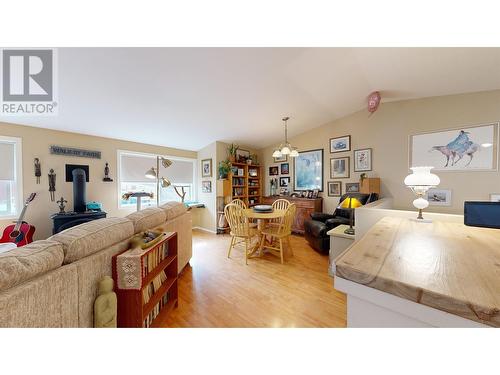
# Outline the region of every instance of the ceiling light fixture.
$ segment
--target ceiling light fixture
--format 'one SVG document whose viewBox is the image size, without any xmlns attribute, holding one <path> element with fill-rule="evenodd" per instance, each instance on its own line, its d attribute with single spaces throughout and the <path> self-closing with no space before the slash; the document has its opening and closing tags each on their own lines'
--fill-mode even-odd
<svg viewBox="0 0 500 375">
<path fill-rule="evenodd" d="M 279 148 L 275 149 L 272 155 L 273 157 L 278 158 L 282 157 L 284 155 L 288 155 L 291 157 L 295 157 L 299 156 L 299 154 L 297 148 L 290 146 L 292 145 L 288 142 L 287 135 L 287 122 L 289 119 L 289 117 L 285 117 L 281 120 L 285 122 L 285 140 L 284 144 L 280 144 Z"/>
</svg>

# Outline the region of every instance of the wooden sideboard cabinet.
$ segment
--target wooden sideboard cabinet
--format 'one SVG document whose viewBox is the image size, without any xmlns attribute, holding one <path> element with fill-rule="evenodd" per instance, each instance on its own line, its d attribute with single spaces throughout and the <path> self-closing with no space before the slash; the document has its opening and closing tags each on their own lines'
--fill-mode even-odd
<svg viewBox="0 0 500 375">
<path fill-rule="evenodd" d="M 310 218 L 310 214 L 314 212 L 322 212 L 322 205 L 323 201 L 322 198 L 311 199 L 303 198 L 297 198 L 285 196 L 266 196 L 262 198 L 263 204 L 272 204 L 275 200 L 280 199 L 286 199 L 291 202 L 296 204 L 297 208 L 295 220 L 292 227 L 292 232 L 303 234 L 304 232 L 304 221 Z"/>
</svg>

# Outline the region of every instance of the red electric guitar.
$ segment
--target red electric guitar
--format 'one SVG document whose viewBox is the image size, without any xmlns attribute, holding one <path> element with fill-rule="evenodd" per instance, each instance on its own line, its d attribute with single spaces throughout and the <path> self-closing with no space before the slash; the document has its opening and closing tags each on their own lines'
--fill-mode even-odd
<svg viewBox="0 0 500 375">
<path fill-rule="evenodd" d="M 19 218 L 15 223 L 16 224 L 11 225 L 4 229 L 2 237 L 0 240 L 0 243 L 5 243 L 9 242 L 14 243 L 19 247 L 33 242 L 33 235 L 35 231 L 35 227 L 23 221 L 24 216 L 27 208 L 30 202 L 34 200 L 36 193 L 31 193 L 29 197 L 26 200 L 23 209 Z"/>
</svg>

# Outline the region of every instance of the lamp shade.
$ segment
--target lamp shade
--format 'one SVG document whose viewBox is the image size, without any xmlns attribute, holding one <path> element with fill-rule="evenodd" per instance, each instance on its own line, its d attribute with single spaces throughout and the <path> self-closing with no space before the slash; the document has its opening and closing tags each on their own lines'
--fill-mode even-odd
<svg viewBox="0 0 500 375">
<path fill-rule="evenodd" d="M 297 149 L 295 148 L 293 148 L 289 156 L 292 157 L 298 157 L 299 155 L 299 153 Z"/>
<path fill-rule="evenodd" d="M 429 188 L 438 186 L 440 183 L 440 178 L 436 175 L 431 173 L 431 169 L 434 167 L 425 166 L 423 167 L 412 167 L 411 169 L 413 173 L 407 176 L 404 181 L 405 185 L 412 188 L 422 187 Z"/>
<path fill-rule="evenodd" d="M 166 168 L 170 167 L 172 165 L 172 161 L 168 159 L 161 157 L 160 156 L 161 162 L 163 167 Z"/>
<path fill-rule="evenodd" d="M 281 154 L 286 155 L 290 154 L 291 152 L 290 148 L 286 145 L 281 149 Z"/>
<path fill-rule="evenodd" d="M 276 151 L 275 149 L 272 155 L 275 159 L 276 158 L 282 157 L 282 154 L 280 150 L 278 149 Z"/>
<path fill-rule="evenodd" d="M 356 198 L 352 197 L 348 197 L 342 201 L 339 205 L 338 208 L 349 208 L 354 209 L 362 206 L 361 202 Z"/>
<path fill-rule="evenodd" d="M 169 187 L 171 185 L 171 181 L 163 177 L 160 178 L 161 187 L 164 188 Z"/>
<path fill-rule="evenodd" d="M 146 177 L 150 179 L 156 179 L 157 175 L 154 167 L 150 168 L 145 174 L 145 178 Z"/>
</svg>

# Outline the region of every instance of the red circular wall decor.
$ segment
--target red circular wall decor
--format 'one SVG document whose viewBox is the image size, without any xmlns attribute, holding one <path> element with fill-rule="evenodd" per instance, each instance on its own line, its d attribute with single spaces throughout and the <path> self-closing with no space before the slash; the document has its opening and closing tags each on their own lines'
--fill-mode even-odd
<svg viewBox="0 0 500 375">
<path fill-rule="evenodd" d="M 380 93 L 377 91 L 373 91 L 368 97 L 368 111 L 371 113 L 373 113 L 378 109 L 381 99 Z"/>
</svg>

